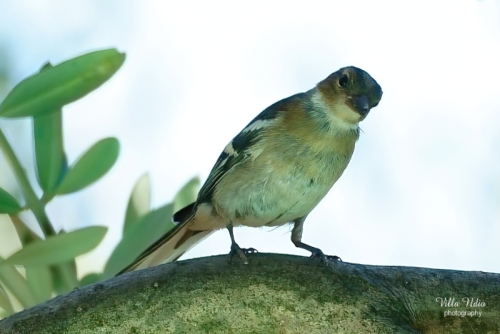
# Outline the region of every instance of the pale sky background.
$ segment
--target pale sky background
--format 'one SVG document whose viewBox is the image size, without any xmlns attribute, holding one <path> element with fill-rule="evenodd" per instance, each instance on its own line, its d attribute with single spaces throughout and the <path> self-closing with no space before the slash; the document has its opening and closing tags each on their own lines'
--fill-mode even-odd
<svg viewBox="0 0 500 334">
<path fill-rule="evenodd" d="M 496 1 L 254 1 L 248 3 L 229 1 L 98 1 L 0 0 L 0 58 L 8 61 L 9 87 L 37 71 L 48 59 L 54 64 L 93 50 L 115 47 L 127 54 L 126 62 L 117 74 L 100 89 L 64 109 L 65 143 L 70 163 L 100 138 L 116 136 L 121 142 L 121 157 L 106 177 L 78 194 L 56 198 L 48 209 L 52 220 L 68 230 L 89 225 L 106 225 L 111 228 L 104 242 L 97 250 L 80 258 L 81 273 L 100 270 L 120 236 L 127 200 L 134 183 L 146 171 L 152 176 L 154 207 L 170 202 L 174 194 L 189 179 L 198 174 L 204 182 L 223 147 L 259 112 L 280 99 L 307 90 L 339 68 L 352 65 L 368 71 L 384 89 L 382 101 L 361 125 L 363 132 L 347 171 L 306 221 L 303 241 L 354 263 L 500 272 L 500 91 L 500 3 Z M 265 252 L 310 255 L 292 245 L 288 226 L 276 230 L 240 228 L 235 231 L 238 244 Z M 16 147 L 27 169 L 33 169 L 30 130 L 27 120 L 0 121 L 0 125 Z M 193 249 L 184 258 L 227 253 L 231 244 L 227 231 L 220 231 Z M 15 192 L 15 185 L 2 157 L 0 161 L 0 186 Z M 0 219 L 0 244 L 5 242 L 9 224 L 5 219 Z M 0 254 L 5 257 L 15 250 L 0 246 Z"/>
</svg>

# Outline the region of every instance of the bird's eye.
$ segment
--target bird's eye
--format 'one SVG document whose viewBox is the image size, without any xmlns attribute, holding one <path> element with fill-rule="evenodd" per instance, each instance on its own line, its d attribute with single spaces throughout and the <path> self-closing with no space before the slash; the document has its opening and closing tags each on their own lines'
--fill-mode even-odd
<svg viewBox="0 0 500 334">
<path fill-rule="evenodd" d="M 344 74 L 340 77 L 340 78 L 338 82 L 341 87 L 346 87 L 346 86 L 348 82 L 348 76 Z"/>
</svg>

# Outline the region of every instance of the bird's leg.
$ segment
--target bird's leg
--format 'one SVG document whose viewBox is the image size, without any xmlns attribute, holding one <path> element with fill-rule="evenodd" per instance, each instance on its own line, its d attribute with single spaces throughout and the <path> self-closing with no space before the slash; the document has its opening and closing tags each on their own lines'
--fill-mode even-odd
<svg viewBox="0 0 500 334">
<path fill-rule="evenodd" d="M 231 248 L 230 252 L 228 256 L 228 261 L 231 261 L 234 255 L 236 254 L 243 260 L 244 264 L 248 264 L 248 259 L 246 255 L 246 254 L 257 253 L 257 250 L 253 248 L 240 248 L 239 245 L 235 242 L 232 224 L 228 224 L 227 228 L 229 232 L 232 244 L 231 243 Z"/>
<path fill-rule="evenodd" d="M 302 248 L 311 252 L 311 258 L 319 258 L 325 263 L 329 260 L 342 262 L 341 258 L 337 256 L 333 255 L 325 255 L 322 251 L 321 249 L 313 247 L 307 244 L 301 242 L 297 242 L 291 241 L 294 242 L 295 246 L 299 248 Z"/>
<path fill-rule="evenodd" d="M 329 260 L 338 261 L 342 261 L 340 257 L 337 256 L 325 255 L 321 249 L 306 244 L 301 241 L 302 236 L 303 226 L 306 216 L 299 218 L 294 221 L 294 226 L 292 232 L 291 240 L 297 248 L 301 248 L 307 250 L 311 252 L 311 258 L 320 258 L 326 265 Z"/>
</svg>

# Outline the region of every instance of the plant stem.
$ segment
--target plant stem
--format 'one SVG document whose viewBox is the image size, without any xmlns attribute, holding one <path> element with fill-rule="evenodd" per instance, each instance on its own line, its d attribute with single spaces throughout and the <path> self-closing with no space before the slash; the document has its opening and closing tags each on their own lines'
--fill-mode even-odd
<svg viewBox="0 0 500 334">
<path fill-rule="evenodd" d="M 27 207 L 33 212 L 45 236 L 56 235 L 55 231 L 45 211 L 45 205 L 37 196 L 29 182 L 24 169 L 21 165 L 16 155 L 4 134 L 0 128 L 0 149 L 3 151 L 7 161 L 12 169 L 21 189 L 25 199 Z"/>
</svg>

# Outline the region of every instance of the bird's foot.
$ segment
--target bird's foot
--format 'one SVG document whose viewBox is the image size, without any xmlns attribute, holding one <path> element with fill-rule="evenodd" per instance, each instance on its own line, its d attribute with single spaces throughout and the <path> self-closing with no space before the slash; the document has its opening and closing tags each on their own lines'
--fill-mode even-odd
<svg viewBox="0 0 500 334">
<path fill-rule="evenodd" d="M 327 264 L 331 261 L 336 262 L 342 262 L 342 260 L 340 257 L 333 255 L 325 255 L 320 249 L 316 249 L 318 250 L 316 251 L 311 252 L 311 258 L 319 258 L 323 263 Z"/>
<path fill-rule="evenodd" d="M 337 262 L 342 262 L 342 260 L 340 257 L 336 256 L 329 255 L 325 255 L 321 249 L 317 248 L 301 242 L 302 241 L 294 241 L 292 240 L 294 243 L 296 247 L 301 248 L 307 250 L 311 252 L 311 258 L 319 258 L 325 265 L 329 265 L 330 261 Z"/>
<path fill-rule="evenodd" d="M 228 255 L 228 262 L 231 262 L 232 258 L 237 254 L 243 261 L 245 265 L 249 263 L 248 259 L 246 255 L 249 254 L 258 253 L 257 249 L 251 248 L 240 248 L 238 244 L 234 243 L 232 243 L 230 252 Z"/>
</svg>

